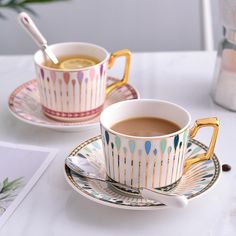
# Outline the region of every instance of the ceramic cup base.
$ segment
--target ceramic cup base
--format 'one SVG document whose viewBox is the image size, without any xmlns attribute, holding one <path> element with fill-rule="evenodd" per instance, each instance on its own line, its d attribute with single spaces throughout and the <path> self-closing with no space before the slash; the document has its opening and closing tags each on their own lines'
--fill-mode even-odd
<svg viewBox="0 0 236 236">
<path fill-rule="evenodd" d="M 135 190 L 128 187 L 128 188 L 118 186 L 111 184 L 110 183 L 110 187 L 113 188 L 114 191 L 118 191 L 119 192 L 128 194 L 132 194 L 136 195 L 140 193 L 139 192 Z M 177 187 L 181 180 L 181 177 L 180 179 L 173 183 L 173 184 L 163 187 L 159 188 L 155 188 L 155 189 L 160 191 L 167 192 L 172 191 Z M 115 181 L 110 178 L 109 179 L 111 180 L 115 182 Z"/>
<path fill-rule="evenodd" d="M 81 122 L 90 120 L 96 117 L 101 113 L 103 109 L 103 105 L 91 111 L 86 111 L 77 113 L 61 112 L 53 111 L 47 108 L 42 106 L 42 110 L 45 115 L 49 118 L 57 121 L 70 122 Z"/>
</svg>

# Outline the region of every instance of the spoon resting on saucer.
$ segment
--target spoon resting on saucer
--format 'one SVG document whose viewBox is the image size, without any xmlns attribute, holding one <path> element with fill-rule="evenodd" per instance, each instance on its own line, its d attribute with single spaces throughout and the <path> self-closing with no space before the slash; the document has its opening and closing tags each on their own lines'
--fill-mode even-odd
<svg viewBox="0 0 236 236">
<path fill-rule="evenodd" d="M 47 40 L 45 38 L 41 33 L 33 21 L 27 13 L 23 12 L 21 12 L 18 16 L 19 21 L 24 29 L 26 30 L 40 48 L 42 51 L 46 53 L 46 54 L 49 58 L 54 64 L 58 64 L 59 62 L 57 58 L 50 48 L 49 48 L 47 44 Z"/>
<path fill-rule="evenodd" d="M 108 178 L 104 169 L 105 168 L 97 168 L 94 164 L 93 162 L 89 161 L 89 159 L 85 158 L 79 158 L 76 163 L 70 158 L 74 158 L 70 156 L 66 158 L 65 162 L 68 167 L 73 171 L 79 175 L 96 181 L 99 181 L 112 184 L 112 185 L 123 188 L 133 191 L 135 191 L 144 198 L 156 201 L 166 205 L 167 206 L 175 208 L 182 208 L 188 205 L 188 200 L 184 195 L 180 195 L 175 193 L 166 193 L 162 191 L 158 190 L 145 188 L 146 187 L 136 188 L 130 187 L 124 184 L 115 182 Z"/>
</svg>

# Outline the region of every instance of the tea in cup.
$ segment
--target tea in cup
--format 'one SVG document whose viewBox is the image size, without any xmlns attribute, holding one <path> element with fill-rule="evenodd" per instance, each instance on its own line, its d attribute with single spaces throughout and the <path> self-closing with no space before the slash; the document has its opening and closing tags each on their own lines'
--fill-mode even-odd
<svg viewBox="0 0 236 236">
<path fill-rule="evenodd" d="M 131 55 L 130 51 L 126 49 L 114 52 L 110 55 L 104 48 L 93 44 L 77 42 L 73 42 L 69 43 L 60 43 L 49 46 L 50 48 L 59 60 L 59 64 L 55 64 L 45 57 L 44 53 L 40 50 L 35 53 L 34 57 L 37 79 L 42 107 L 43 111 L 47 116 L 57 120 L 68 122 L 87 120 L 99 115 L 102 110 L 107 94 L 111 93 L 113 90 L 124 85 L 128 82 Z M 116 58 L 125 57 L 126 61 L 123 79 L 108 86 L 106 85 L 108 69 L 112 67 Z"/>
<path fill-rule="evenodd" d="M 184 173 L 194 164 L 211 159 L 213 154 L 218 132 L 219 122 L 217 118 L 207 118 L 197 120 L 192 128 L 190 127 L 191 121 L 191 116 L 189 112 L 180 106 L 166 101 L 156 100 L 141 99 L 137 100 L 120 102 L 112 105 L 104 110 L 101 114 L 100 118 L 101 132 L 104 149 L 106 169 L 107 175 L 115 181 L 133 187 L 142 187 L 169 190 L 176 187 Z M 194 138 L 201 127 L 213 127 L 213 133 L 208 151 L 190 159 L 186 159 L 186 151 L 189 141 Z"/>
<path fill-rule="evenodd" d="M 58 64 L 54 64 L 50 59 L 47 59 L 44 64 L 47 67 L 52 67 L 50 68 L 69 70 L 86 68 L 92 66 L 93 66 L 99 63 L 100 62 L 97 58 L 85 55 L 65 55 L 67 56 L 63 56 L 56 58 L 60 61 L 59 62 Z"/>
</svg>

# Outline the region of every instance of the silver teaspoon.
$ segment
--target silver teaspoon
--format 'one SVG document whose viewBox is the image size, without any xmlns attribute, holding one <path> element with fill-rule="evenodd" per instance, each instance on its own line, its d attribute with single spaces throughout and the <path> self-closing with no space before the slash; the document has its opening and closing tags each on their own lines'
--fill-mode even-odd
<svg viewBox="0 0 236 236">
<path fill-rule="evenodd" d="M 26 30 L 40 48 L 42 51 L 46 53 L 46 54 L 54 64 L 58 64 L 59 62 L 57 58 L 50 48 L 49 48 L 47 44 L 47 40 L 45 38 L 41 33 L 33 21 L 27 13 L 23 12 L 18 15 L 18 17 L 19 21 L 24 29 Z"/>
<path fill-rule="evenodd" d="M 112 184 L 112 185 L 123 188 L 135 191 L 142 196 L 142 197 L 147 199 L 156 201 L 166 205 L 167 206 L 177 208 L 182 208 L 186 206 L 187 206 L 188 202 L 187 198 L 183 195 L 181 195 L 174 193 L 167 193 L 157 190 L 152 190 L 144 187 L 138 188 L 132 188 L 124 184 L 120 183 L 114 182 L 108 178 L 107 177 L 105 170 L 102 168 L 99 169 L 95 164 L 88 159 L 87 158 L 79 157 L 81 158 L 76 158 L 76 163 L 73 156 L 70 156 L 66 158 L 65 162 L 68 167 L 80 176 L 88 178 L 96 181 L 100 181 Z"/>
</svg>

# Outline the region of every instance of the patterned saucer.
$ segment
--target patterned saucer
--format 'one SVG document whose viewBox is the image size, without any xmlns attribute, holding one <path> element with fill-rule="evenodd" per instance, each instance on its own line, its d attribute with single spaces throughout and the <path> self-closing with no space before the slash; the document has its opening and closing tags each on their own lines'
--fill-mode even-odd
<svg viewBox="0 0 236 236">
<path fill-rule="evenodd" d="M 23 84 L 13 91 L 9 98 L 8 104 L 10 112 L 18 119 L 27 123 L 38 126 L 45 127 L 57 130 L 64 131 L 69 131 L 73 132 L 96 127 L 99 123 L 99 116 L 87 121 L 75 122 L 72 123 L 56 121 L 47 117 L 43 114 L 42 109 L 40 102 L 39 93 L 36 80 L 32 80 Z M 126 85 L 113 91 L 107 98 L 104 105 L 104 108 L 114 103 L 121 101 L 139 98 L 139 94 L 137 90 L 129 84 Z M 118 80 L 108 76 L 108 85 L 112 83 Z"/>
<path fill-rule="evenodd" d="M 144 199 L 137 195 L 123 191 L 114 187 L 108 183 L 101 182 L 81 177 L 71 170 L 65 165 L 65 175 L 66 179 L 72 188 L 79 193 L 89 199 L 101 204 L 117 208 L 131 209 L 136 210 L 144 210 L 163 209 L 168 207 L 158 202 Z M 172 190 L 172 192 L 185 195 L 189 200 L 191 200 L 204 193 L 212 187 L 218 180 L 220 173 L 220 164 L 216 155 L 214 153 L 212 160 L 202 162 L 193 166 L 184 174 L 176 188 Z M 104 156 L 102 146 L 101 136 L 97 136 L 86 141 L 74 149 L 70 155 L 76 157 L 80 158 L 82 157 L 90 159 L 96 168 L 104 167 Z M 196 155 L 207 151 L 208 148 L 203 144 L 193 139 L 188 145 L 186 153 L 186 158 L 190 158 Z"/>
</svg>

